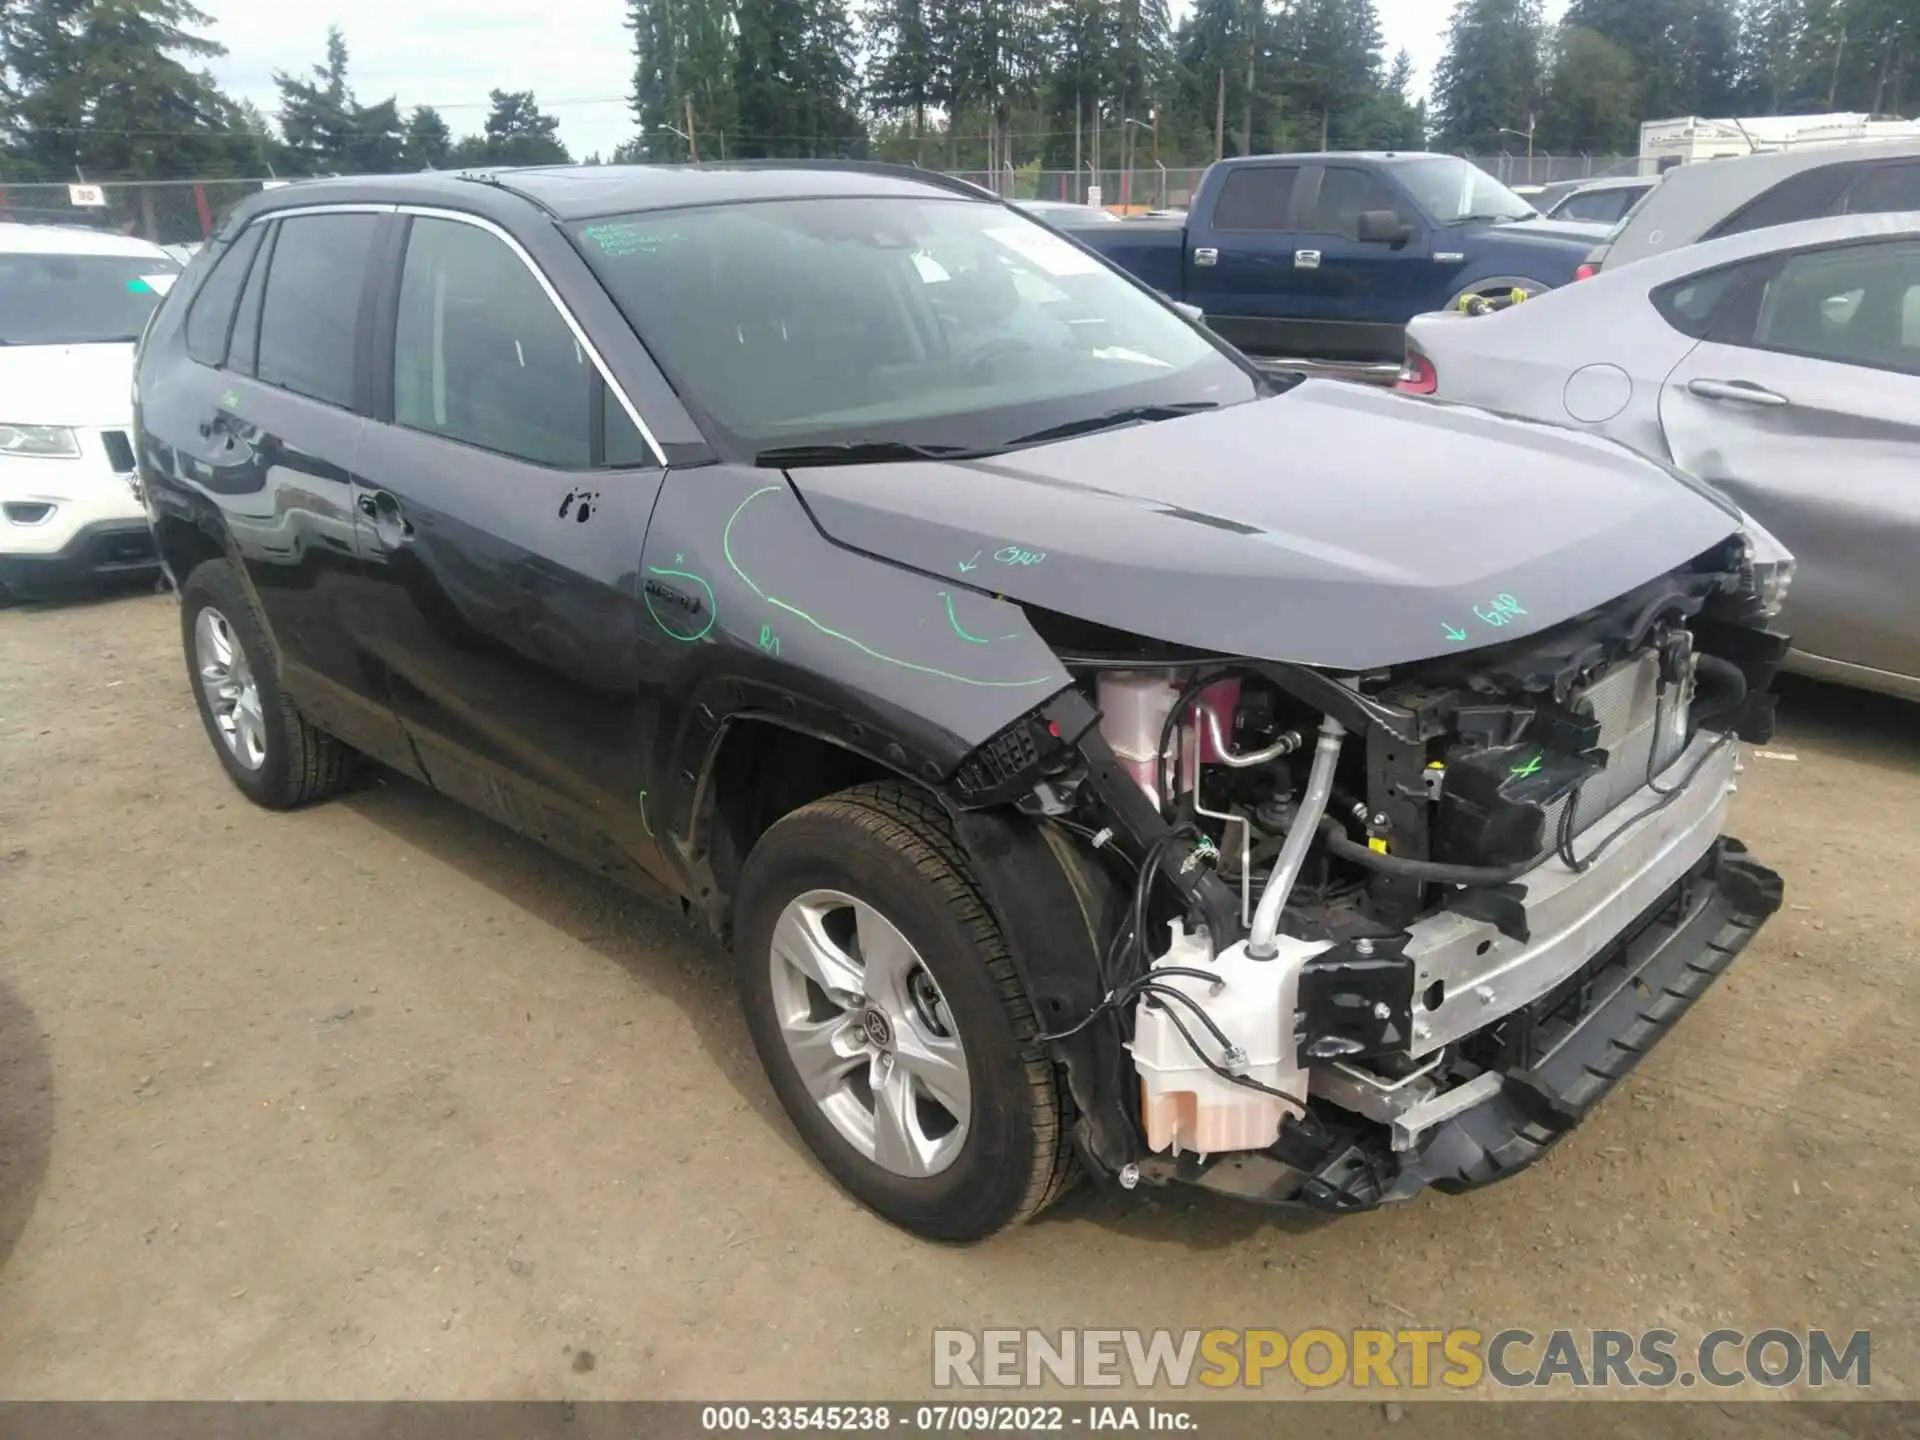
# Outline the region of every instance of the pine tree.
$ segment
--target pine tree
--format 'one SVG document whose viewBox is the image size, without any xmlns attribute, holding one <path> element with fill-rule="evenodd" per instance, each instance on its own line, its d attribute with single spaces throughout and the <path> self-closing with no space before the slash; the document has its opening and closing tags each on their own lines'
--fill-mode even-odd
<svg viewBox="0 0 1920 1440">
<path fill-rule="evenodd" d="M 301 80 L 277 71 L 272 78 L 281 95 L 279 118 L 284 141 L 283 156 L 290 168 L 307 173 L 382 173 L 400 168 L 406 163 L 403 130 L 395 97 L 362 107 L 346 82 L 348 51 L 339 28 L 329 27 L 325 62 L 312 68 L 311 79 Z"/>
<path fill-rule="evenodd" d="M 449 127 L 437 110 L 428 106 L 415 106 L 406 122 L 402 160 L 403 167 L 408 170 L 440 169 L 446 167 L 452 148 L 452 139 Z"/>
<path fill-rule="evenodd" d="M 1301 0 L 1294 13 L 1294 43 L 1293 58 L 1296 101 L 1318 132 L 1314 142 L 1323 148 L 1349 148 L 1353 138 L 1346 133 L 1361 110 L 1379 92 L 1381 36 L 1374 0 Z"/>
<path fill-rule="evenodd" d="M 541 112 L 531 91 L 507 92 L 496 89 L 489 92 L 491 109 L 484 123 L 484 143 L 487 164 L 508 166 L 569 163 L 571 156 L 558 138 L 558 119 Z"/>
<path fill-rule="evenodd" d="M 913 136 L 917 142 L 925 137 L 928 114 L 942 88 L 941 58 L 935 45 L 935 12 L 938 0 L 877 0 L 864 13 L 869 59 L 865 75 L 868 100 L 881 115 L 911 116 Z"/>
<path fill-rule="evenodd" d="M 1437 127 L 1435 147 L 1451 151 L 1495 150 L 1504 143 L 1502 130 L 1528 131 L 1542 95 L 1543 22 L 1540 0 L 1463 0 L 1452 17 L 1446 49 L 1436 71 L 1433 88 Z"/>
<path fill-rule="evenodd" d="M 1630 152 L 1637 148 L 1638 115 L 1634 109 L 1636 74 L 1632 57 L 1612 42 L 1590 30 L 1570 25 L 1560 27 L 1555 36 L 1545 103 L 1540 111 L 1538 143 L 1543 150 L 1587 153 Z"/>
</svg>

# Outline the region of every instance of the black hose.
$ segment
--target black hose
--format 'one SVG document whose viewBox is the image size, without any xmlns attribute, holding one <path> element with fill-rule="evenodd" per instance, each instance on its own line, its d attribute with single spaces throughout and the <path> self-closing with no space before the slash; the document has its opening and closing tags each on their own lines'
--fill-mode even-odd
<svg viewBox="0 0 1920 1440">
<path fill-rule="evenodd" d="M 1230 670 L 1216 668 L 1197 677 L 1186 686 L 1165 718 L 1159 740 L 1155 761 L 1155 786 L 1157 794 L 1170 813 L 1177 809 L 1180 793 L 1181 771 L 1180 758 L 1177 754 L 1173 756 L 1172 794 L 1168 794 L 1166 777 L 1167 763 L 1175 731 L 1187 709 L 1208 689 L 1230 675 Z"/>
<path fill-rule="evenodd" d="M 1692 719 L 1696 725 L 1736 710 L 1746 702 L 1749 690 L 1745 674 L 1737 665 L 1718 656 L 1699 654 L 1696 658 L 1696 674 L 1703 679 L 1717 679 L 1728 693 L 1723 697 L 1715 697 L 1703 706 L 1697 698 L 1693 707 Z"/>
<path fill-rule="evenodd" d="M 1321 832 L 1330 852 L 1336 857 L 1392 876 L 1433 884 L 1486 888 L 1509 884 L 1523 876 L 1547 858 L 1548 852 L 1506 866 L 1492 867 L 1449 864 L 1408 859 L 1373 850 L 1350 839 L 1336 820 L 1329 817 L 1321 822 Z"/>
</svg>

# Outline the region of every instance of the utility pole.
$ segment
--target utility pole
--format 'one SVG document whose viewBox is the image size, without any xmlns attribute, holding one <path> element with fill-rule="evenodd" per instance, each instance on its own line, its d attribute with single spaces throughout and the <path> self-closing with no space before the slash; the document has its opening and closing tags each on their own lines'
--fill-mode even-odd
<svg viewBox="0 0 1920 1440">
<path fill-rule="evenodd" d="M 1075 95 L 1074 168 L 1074 193 L 1070 198 L 1076 201 L 1080 199 L 1080 175 L 1083 161 L 1082 146 L 1083 103 L 1080 88 L 1076 83 Z"/>
<path fill-rule="evenodd" d="M 687 143 L 692 163 L 699 163 L 699 155 L 692 97 L 689 93 L 683 97 Z"/>
<path fill-rule="evenodd" d="M 1251 154 L 1253 149 L 1252 136 L 1255 89 L 1255 78 L 1258 26 L 1264 0 L 1249 0 L 1248 15 L 1248 33 L 1246 63 L 1244 118 L 1241 148 L 1242 155 Z"/>
<path fill-rule="evenodd" d="M 1224 126 L 1226 93 L 1225 88 L 1225 69 L 1222 65 L 1218 71 L 1218 81 L 1216 101 L 1215 154 L 1216 161 L 1224 158 Z"/>
</svg>

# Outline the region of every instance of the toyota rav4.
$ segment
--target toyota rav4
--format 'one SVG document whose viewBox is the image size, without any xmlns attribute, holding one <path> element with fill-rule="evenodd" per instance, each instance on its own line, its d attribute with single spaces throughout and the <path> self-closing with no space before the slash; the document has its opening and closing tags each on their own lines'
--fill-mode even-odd
<svg viewBox="0 0 1920 1440">
<path fill-rule="evenodd" d="M 136 367 L 138 459 L 157 548 L 179 588 L 185 659 L 214 756 L 253 801 L 292 808 L 339 790 L 358 756 L 402 772 L 623 882 L 666 888 L 733 950 L 747 1023 L 776 1095 L 826 1171 L 877 1213 L 929 1237 L 973 1239 L 1033 1216 L 1083 1171 L 1130 1188 L 1189 1182 L 1264 1201 L 1345 1212 L 1508 1176 L 1555 1144 L 1708 987 L 1779 904 L 1780 881 L 1722 833 L 1741 738 L 1764 739 L 1783 638 L 1769 629 L 1792 563 L 1742 517 L 1666 469 L 1583 435 L 1334 382 L 1276 383 L 1157 295 L 1067 238 L 960 181 L 874 165 L 556 169 L 313 181 L 250 198 L 220 228 L 157 315 Z"/>
</svg>

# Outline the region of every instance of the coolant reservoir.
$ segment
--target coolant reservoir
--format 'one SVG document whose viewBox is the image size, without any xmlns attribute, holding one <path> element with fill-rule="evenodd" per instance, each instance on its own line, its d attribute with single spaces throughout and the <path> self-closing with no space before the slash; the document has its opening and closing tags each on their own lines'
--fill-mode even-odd
<svg viewBox="0 0 1920 1440">
<path fill-rule="evenodd" d="M 1157 982 L 1192 996 L 1242 1055 L 1229 1063 L 1219 1042 L 1190 1009 L 1175 1000 L 1155 1009 L 1144 996 L 1136 1005 L 1133 1057 L 1142 1082 L 1142 1113 L 1149 1147 L 1156 1152 L 1212 1154 L 1226 1151 L 1263 1149 L 1275 1142 L 1283 1118 L 1301 1107 L 1213 1073 L 1168 1017 L 1175 1015 L 1212 1060 L 1264 1085 L 1305 1099 L 1308 1073 L 1297 1064 L 1294 1031 L 1299 973 L 1306 960 L 1328 948 L 1324 942 L 1306 943 L 1279 936 L 1279 954 L 1268 962 L 1249 958 L 1244 941 L 1213 957 L 1205 933 L 1189 934 L 1176 919 L 1171 948 L 1154 962 L 1155 971 L 1172 966 L 1209 971 L 1225 983 L 1217 988 L 1203 979 L 1169 975 Z"/>
<path fill-rule="evenodd" d="M 1101 713 L 1100 731 L 1120 762 L 1158 809 L 1161 803 L 1158 771 L 1161 759 L 1160 736 L 1165 722 L 1179 696 L 1179 688 L 1165 673 L 1113 671 L 1101 673 L 1096 682 L 1096 703 Z"/>
</svg>

